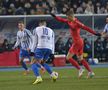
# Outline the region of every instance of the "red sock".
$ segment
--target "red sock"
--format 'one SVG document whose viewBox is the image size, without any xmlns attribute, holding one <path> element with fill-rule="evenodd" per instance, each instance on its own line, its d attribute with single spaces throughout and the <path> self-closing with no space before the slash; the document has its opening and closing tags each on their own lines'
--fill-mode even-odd
<svg viewBox="0 0 108 90">
<path fill-rule="evenodd" d="M 87 61 L 86 60 L 82 60 L 81 62 L 86 69 L 90 72 L 92 71 Z"/>
<path fill-rule="evenodd" d="M 71 59 L 70 57 L 69 62 L 79 70 L 80 69 L 80 65 L 76 62 L 78 61 L 75 61 L 72 57 Z"/>
</svg>

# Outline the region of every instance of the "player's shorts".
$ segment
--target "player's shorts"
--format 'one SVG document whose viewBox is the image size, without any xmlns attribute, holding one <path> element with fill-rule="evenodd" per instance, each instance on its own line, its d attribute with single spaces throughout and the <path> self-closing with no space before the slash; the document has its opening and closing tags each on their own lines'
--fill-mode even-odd
<svg viewBox="0 0 108 90">
<path fill-rule="evenodd" d="M 52 52 L 52 50 L 51 49 L 43 48 L 36 48 L 35 53 L 35 59 L 40 60 L 48 60 L 49 56 Z"/>
<path fill-rule="evenodd" d="M 77 42 L 73 43 L 69 50 L 70 53 L 74 54 L 79 56 L 83 54 L 83 49 L 84 45 L 83 40 L 79 40 L 79 42 Z"/>
<path fill-rule="evenodd" d="M 29 53 L 27 50 L 20 49 L 19 59 L 20 58 L 29 58 L 27 59 L 31 60 Z"/>
</svg>

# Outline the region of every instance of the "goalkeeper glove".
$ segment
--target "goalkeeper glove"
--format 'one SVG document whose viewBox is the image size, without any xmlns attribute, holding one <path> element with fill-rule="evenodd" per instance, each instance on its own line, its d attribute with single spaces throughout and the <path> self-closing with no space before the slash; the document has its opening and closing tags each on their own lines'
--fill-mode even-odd
<svg viewBox="0 0 108 90">
<path fill-rule="evenodd" d="M 98 36 L 101 36 L 101 33 L 97 33 L 94 35 Z"/>
<path fill-rule="evenodd" d="M 56 15 L 52 13 L 49 14 L 53 17 L 56 17 Z"/>
</svg>

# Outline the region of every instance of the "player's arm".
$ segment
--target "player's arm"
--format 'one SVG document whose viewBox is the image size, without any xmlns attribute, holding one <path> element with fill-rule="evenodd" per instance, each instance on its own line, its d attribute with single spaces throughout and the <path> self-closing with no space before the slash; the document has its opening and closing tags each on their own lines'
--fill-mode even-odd
<svg viewBox="0 0 108 90">
<path fill-rule="evenodd" d="M 102 33 L 101 32 L 102 37 L 106 37 L 107 35 L 108 27 L 107 29 L 108 26 L 106 24 Z"/>
<path fill-rule="evenodd" d="M 36 29 L 34 29 L 33 32 L 32 40 L 32 44 L 30 48 L 32 53 L 33 52 L 34 52 L 35 47 L 36 49 L 37 42 L 37 38 Z"/>
<path fill-rule="evenodd" d="M 51 13 L 49 14 L 57 20 L 61 22 L 67 23 L 68 20 L 55 15 L 56 14 Z"/>
<path fill-rule="evenodd" d="M 20 41 L 21 41 L 19 36 L 18 35 L 17 33 L 17 40 L 13 48 L 14 49 L 18 47 L 20 43 Z"/>
<path fill-rule="evenodd" d="M 29 50 L 31 48 L 33 41 L 33 37 L 32 33 L 28 30 L 27 29 L 27 33 L 29 36 L 29 42 L 30 40 L 29 46 Z"/>
<path fill-rule="evenodd" d="M 80 27 L 81 28 L 84 30 L 85 30 L 97 36 L 101 36 L 101 34 L 96 32 L 90 28 L 86 26 L 79 21 L 75 21 Z"/>
<path fill-rule="evenodd" d="M 55 36 L 53 31 L 52 33 L 52 54 L 54 54 L 55 48 L 55 42 L 54 44 Z"/>
<path fill-rule="evenodd" d="M 104 32 L 101 33 L 102 37 L 106 37 L 107 36 L 107 32 L 102 31 Z"/>
</svg>

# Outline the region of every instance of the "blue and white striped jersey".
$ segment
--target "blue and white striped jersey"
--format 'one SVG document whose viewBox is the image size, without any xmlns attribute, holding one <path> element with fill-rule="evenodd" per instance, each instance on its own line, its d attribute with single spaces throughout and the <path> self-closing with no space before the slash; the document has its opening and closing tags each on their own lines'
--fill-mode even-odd
<svg viewBox="0 0 108 90">
<path fill-rule="evenodd" d="M 108 32 L 108 24 L 106 24 L 104 28 L 103 32 Z"/>
<path fill-rule="evenodd" d="M 17 40 L 14 46 L 14 48 L 18 47 L 20 44 L 21 49 L 27 50 L 27 48 L 30 48 L 32 44 L 32 39 L 33 35 L 32 34 L 29 30 L 25 29 L 22 31 L 18 31 L 17 34 Z"/>
<path fill-rule="evenodd" d="M 54 34 L 53 30 L 45 26 L 40 26 L 36 28 L 35 28 L 33 32 L 33 43 L 31 48 L 32 52 L 35 48 L 44 48 L 51 49 L 53 54 L 54 52 L 55 47 L 54 38 Z"/>
</svg>

